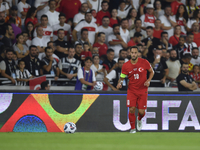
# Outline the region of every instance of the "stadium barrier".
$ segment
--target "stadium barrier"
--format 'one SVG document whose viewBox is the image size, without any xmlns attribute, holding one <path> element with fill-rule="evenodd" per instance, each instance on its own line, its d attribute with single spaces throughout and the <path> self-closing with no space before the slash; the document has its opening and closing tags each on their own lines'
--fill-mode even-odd
<svg viewBox="0 0 200 150">
<path fill-rule="evenodd" d="M 126 92 L 120 92 L 117 93 L 113 92 L 85 92 L 67 91 L 50 91 L 49 93 L 45 93 L 42 91 L 20 91 L 12 91 L 12 92 L 4 90 L 5 91 L 0 91 L 0 132 L 63 132 L 63 127 L 66 122 L 74 122 L 77 126 L 78 132 L 117 132 L 130 130 L 130 127 L 128 119 L 128 110 L 126 106 Z M 146 116 L 142 119 L 143 123 L 143 127 L 142 132 L 150 131 L 153 132 L 200 132 L 200 106 L 199 99 L 200 93 L 163 92 L 149 92 L 147 105 Z"/>
</svg>

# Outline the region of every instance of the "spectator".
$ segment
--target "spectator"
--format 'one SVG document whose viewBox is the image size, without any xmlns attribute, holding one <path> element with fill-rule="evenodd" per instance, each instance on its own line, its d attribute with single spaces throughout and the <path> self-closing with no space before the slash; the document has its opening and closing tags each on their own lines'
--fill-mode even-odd
<svg viewBox="0 0 200 150">
<path fill-rule="evenodd" d="M 58 12 L 60 12 L 60 2 L 63 0 L 55 0 L 56 4 L 56 9 L 54 9 Z"/>
<path fill-rule="evenodd" d="M 142 40 L 142 42 L 144 42 L 146 46 L 147 44 L 148 50 L 148 58 L 152 58 L 154 56 L 153 51 L 154 48 L 158 48 L 158 45 L 160 45 L 160 40 L 157 38 L 153 37 L 153 27 L 149 26 L 146 28 L 146 32 L 148 37 Z"/>
<path fill-rule="evenodd" d="M 88 30 L 88 35 L 89 43 L 94 44 L 95 39 L 96 35 L 98 32 L 98 28 L 96 24 L 90 21 L 92 21 L 92 16 L 91 12 L 87 12 L 86 14 L 85 12 L 85 20 L 81 21 L 74 29 L 72 34 L 73 36 L 74 41 L 77 41 L 78 37 L 77 39 L 77 32 L 80 32 L 83 28 Z"/>
<path fill-rule="evenodd" d="M 146 8 L 147 10 L 147 5 L 150 4 L 151 4 L 151 0 L 143 0 L 141 3 L 139 11 L 140 12 L 140 16 L 144 15 L 144 13 L 145 15 L 147 11 Z"/>
<path fill-rule="evenodd" d="M 155 28 L 153 28 L 154 31 L 153 36 L 159 39 L 161 39 L 161 32 L 162 34 L 163 30 L 161 30 L 161 21 L 158 19 L 154 21 L 156 22 L 153 24 L 155 24 Z"/>
<path fill-rule="evenodd" d="M 81 20 L 85 19 L 85 14 L 88 10 L 88 4 L 86 3 L 82 3 L 81 6 L 80 12 L 75 15 L 73 19 L 74 28 Z M 96 20 L 93 16 L 92 18 L 92 22 L 96 22 Z"/>
<path fill-rule="evenodd" d="M 99 52 L 98 47 L 93 47 L 91 52 L 92 54 L 92 56 L 97 55 L 99 56 Z"/>
<path fill-rule="evenodd" d="M 8 47 L 12 47 L 12 42 L 11 38 L 12 38 L 14 34 L 13 29 L 11 25 L 7 24 L 5 27 L 5 34 L 3 38 L 2 37 L 2 41 L 4 45 L 4 46 Z"/>
<path fill-rule="evenodd" d="M 55 10 L 56 8 L 56 4 L 55 0 L 49 0 L 48 5 L 49 3 L 49 9 L 45 14 L 47 15 L 48 19 L 48 24 L 52 27 L 54 25 L 59 24 L 59 13 Z"/>
<path fill-rule="evenodd" d="M 18 10 L 18 17 L 22 19 L 21 20 L 22 27 L 24 30 L 25 25 L 24 27 L 25 23 L 25 20 L 27 13 L 30 7 L 31 9 L 31 6 L 30 5 L 26 3 L 26 0 L 22 0 L 17 4 Z"/>
<path fill-rule="evenodd" d="M 178 10 L 179 5 L 180 5 L 184 4 L 180 1 L 182 0 L 176 0 L 172 2 L 171 5 L 172 11 L 171 15 L 173 16 L 174 14 L 175 16 Z"/>
<path fill-rule="evenodd" d="M 5 18 L 5 13 L 1 12 L 0 13 L 0 37 L 1 35 L 0 39 L 0 41 L 3 37 L 5 33 L 5 25 L 6 27 Z"/>
<path fill-rule="evenodd" d="M 74 44 L 80 43 L 82 46 L 82 48 L 84 43 L 88 43 L 90 47 L 91 50 L 92 46 L 89 40 L 88 35 L 88 30 L 83 28 L 82 30 L 81 28 L 81 38 L 77 40 L 79 41 L 74 42 L 76 43 Z"/>
<path fill-rule="evenodd" d="M 43 81 L 41 84 L 41 89 L 39 90 L 50 90 L 50 86 L 48 81 Z"/>
<path fill-rule="evenodd" d="M 94 0 L 88 0 L 87 3 L 90 10 L 95 10 L 96 12 L 100 11 L 100 5 L 103 0 L 98 1 Z"/>
<path fill-rule="evenodd" d="M 167 80 L 169 80 L 171 82 L 175 82 L 177 77 L 179 74 L 181 65 L 179 60 L 177 60 L 177 54 L 176 50 L 173 50 L 173 48 L 170 52 L 170 59 L 166 61 L 167 66 L 169 70 L 169 73 L 167 77 L 166 76 Z"/>
<path fill-rule="evenodd" d="M 120 33 L 120 34 L 123 40 L 124 39 L 126 40 L 123 42 L 128 43 L 129 39 L 130 41 L 129 31 L 127 30 L 128 28 L 128 19 L 121 19 Z"/>
<path fill-rule="evenodd" d="M 121 69 L 122 67 L 125 62 L 123 58 L 119 58 L 118 61 L 118 67 L 110 72 L 104 79 L 104 82 L 114 91 L 118 91 L 118 89 L 116 89 L 116 87 L 118 83 L 119 77 L 120 79 Z M 122 88 L 119 90 L 126 91 L 127 89 L 128 81 L 126 77 L 125 80 L 123 80 Z M 113 86 L 109 81 L 113 80 Z"/>
<path fill-rule="evenodd" d="M 12 59 L 13 55 L 13 51 L 9 49 L 7 49 L 6 52 L 5 58 L 2 62 L 1 60 L 0 66 L 1 70 L 1 76 L 5 78 L 9 78 L 7 79 L 11 80 L 12 84 L 15 84 L 16 83 L 15 78 L 16 80 L 16 68 L 15 61 Z"/>
<path fill-rule="evenodd" d="M 78 69 L 81 68 L 81 62 L 78 60 L 74 58 L 75 54 L 75 49 L 73 47 L 69 47 L 69 49 L 68 56 L 66 57 L 64 57 L 61 59 L 59 64 L 60 74 L 65 76 L 66 77 L 71 80 L 72 79 L 76 77 L 77 75 Z"/>
<path fill-rule="evenodd" d="M 64 29 L 59 29 L 57 33 L 58 33 L 58 38 L 55 42 L 54 40 L 54 43 L 56 47 L 56 49 L 54 53 L 61 59 L 61 58 L 66 57 L 66 56 L 68 53 L 69 47 L 71 46 L 70 43 L 64 40 L 65 34 L 65 33 Z"/>
<path fill-rule="evenodd" d="M 162 56 L 166 62 L 168 59 L 166 58 L 167 56 L 167 50 L 164 48 L 162 48 Z M 171 49 L 170 48 L 170 50 L 171 50 Z M 168 49 L 168 51 L 169 51 L 169 50 Z"/>
<path fill-rule="evenodd" d="M 189 67 L 187 63 L 183 63 L 181 66 L 181 74 L 179 74 L 179 75 L 176 79 L 178 86 L 178 90 L 181 91 L 192 91 L 197 89 L 197 86 L 194 80 L 189 74 Z"/>
<path fill-rule="evenodd" d="M 193 47 L 192 52 L 192 58 L 190 62 L 194 65 L 200 65 L 200 62 L 199 51 L 197 47 Z"/>
<path fill-rule="evenodd" d="M 43 37 L 47 39 L 48 40 L 54 41 L 53 40 L 53 30 L 48 24 L 48 16 L 46 15 L 42 15 L 41 18 L 41 24 L 40 25 L 43 29 Z M 36 30 L 35 28 L 33 36 L 36 37 L 37 35 Z"/>
<path fill-rule="evenodd" d="M 83 46 L 83 50 L 80 55 L 83 66 L 84 65 L 83 61 L 84 62 L 86 57 L 92 57 L 92 53 L 90 52 L 90 48 L 88 43 L 84 43 Z"/>
<path fill-rule="evenodd" d="M 28 36 L 29 40 L 31 40 L 35 37 L 33 37 L 34 28 L 34 24 L 32 22 L 28 22 L 26 26 L 26 31 L 28 32 Z"/>
<path fill-rule="evenodd" d="M 162 32 L 161 34 L 161 38 L 160 42 L 163 48 L 165 48 L 166 50 L 170 50 L 174 47 L 171 46 L 173 45 L 169 43 L 168 40 L 168 33 L 166 32 Z"/>
<path fill-rule="evenodd" d="M 125 62 L 129 61 L 129 59 L 127 59 L 127 50 L 125 49 L 121 49 L 119 53 L 119 57 L 114 59 L 115 62 L 119 62 L 117 61 L 121 58 L 123 58 Z"/>
<path fill-rule="evenodd" d="M 184 44 L 186 48 L 185 50 L 184 48 L 184 53 L 190 53 L 191 55 L 192 49 L 193 47 L 197 47 L 196 43 L 192 41 L 194 41 L 194 34 L 190 32 L 188 34 L 187 32 L 186 43 Z"/>
<path fill-rule="evenodd" d="M 140 32 L 142 35 L 142 40 L 147 37 L 146 31 L 142 29 L 142 21 L 140 19 L 136 19 L 134 24 L 135 26 L 135 28 L 129 32 L 131 38 L 132 37 L 133 37 L 135 33 L 136 32 Z"/>
<path fill-rule="evenodd" d="M 23 44 L 29 48 L 31 46 L 32 42 L 33 41 L 29 40 L 28 36 L 28 32 L 24 31 L 23 33 L 22 31 L 22 34 L 24 38 Z"/>
<path fill-rule="evenodd" d="M 126 0 L 125 3 L 126 1 L 126 5 L 125 9 L 128 13 L 131 8 L 135 8 L 133 4 L 133 1 L 131 0 Z"/>
<path fill-rule="evenodd" d="M 200 17 L 200 9 L 197 9 L 194 11 L 193 18 L 190 19 L 188 23 L 188 27 L 191 28 L 193 24 L 193 23 L 197 22 L 195 23 L 199 23 Z"/>
<path fill-rule="evenodd" d="M 136 24 L 134 24 L 137 17 L 137 10 L 133 8 L 131 8 L 128 13 L 127 16 L 127 17 L 129 24 L 129 28 L 128 26 L 129 31 L 133 29 L 134 29 L 135 25 Z M 132 2 L 132 1 L 131 0 L 131 2 Z"/>
<path fill-rule="evenodd" d="M 109 10 L 108 12 L 109 4 L 107 1 L 103 1 L 101 4 L 102 11 L 101 9 L 97 14 L 96 18 L 97 20 L 97 24 L 98 26 L 102 25 L 102 20 L 104 16 L 108 16 L 110 19 L 111 17 Z"/>
<path fill-rule="evenodd" d="M 156 18 L 153 14 L 154 14 L 154 9 L 153 4 L 147 4 L 146 8 L 147 12 L 148 13 L 143 14 L 140 18 L 142 22 L 142 28 L 145 29 L 147 28 L 145 27 L 151 26 L 152 27 L 156 27 L 154 25 Z"/>
<path fill-rule="evenodd" d="M 1 2 L 4 0 L 0 0 L 0 12 L 4 12 L 8 17 L 9 13 L 9 8 L 8 3 L 4 2 Z"/>
<path fill-rule="evenodd" d="M 80 61 L 81 61 L 81 55 L 80 55 L 83 50 L 82 48 L 82 44 L 78 43 L 76 44 L 75 45 L 75 54 L 74 58 Z"/>
<path fill-rule="evenodd" d="M 100 58 L 102 55 L 106 55 L 106 54 L 108 47 L 105 43 L 106 36 L 105 33 L 101 32 L 99 32 L 98 35 L 98 42 L 93 45 L 93 47 L 98 47 L 99 55 Z"/>
<path fill-rule="evenodd" d="M 108 49 L 107 51 L 107 55 L 105 56 L 107 56 L 102 64 L 104 66 L 105 66 L 106 71 L 107 69 L 107 73 L 109 73 L 114 69 L 118 66 L 117 65 L 115 61 L 113 60 L 114 58 L 114 50 L 112 49 Z"/>
<path fill-rule="evenodd" d="M 118 17 L 118 13 L 117 9 L 113 9 L 111 12 L 110 24 L 108 25 L 111 27 L 113 27 L 114 24 L 119 24 L 119 21 L 117 15 Z"/>
<path fill-rule="evenodd" d="M 111 33 L 112 35 L 113 29 L 109 26 L 110 22 L 110 18 L 108 16 L 104 16 L 102 20 L 102 25 L 98 27 L 98 31 L 100 32 L 104 32 L 106 37 L 106 41 L 105 42 L 107 46 L 108 44 L 108 37 Z"/>
<path fill-rule="evenodd" d="M 173 45 L 171 46 L 174 46 L 178 44 L 179 42 L 179 38 L 181 35 L 181 27 L 182 26 L 179 25 L 175 26 L 174 35 L 169 38 L 169 43 Z"/>
<path fill-rule="evenodd" d="M 122 1 L 119 6 L 118 13 L 119 20 L 126 18 L 126 17 L 128 13 L 129 12 L 125 10 L 126 4 L 126 2 L 124 1 Z"/>
<path fill-rule="evenodd" d="M 13 46 L 13 48 L 16 53 L 18 59 L 22 59 L 23 58 L 29 54 L 28 47 L 22 43 L 24 43 L 24 38 L 23 34 L 18 34 L 16 37 L 17 41 Z"/>
<path fill-rule="evenodd" d="M 32 22 L 34 26 L 34 28 L 39 26 L 40 24 L 38 21 L 37 17 L 36 19 L 37 9 L 34 7 L 32 7 L 28 10 L 25 21 L 25 26 L 27 26 L 28 22 Z"/>
<path fill-rule="evenodd" d="M 95 55 L 91 58 L 93 58 L 93 63 L 90 68 L 91 69 L 95 72 L 95 76 L 97 81 L 103 81 L 104 77 L 108 74 L 107 73 L 104 66 L 99 64 L 100 63 L 100 59 L 98 55 Z"/>
<path fill-rule="evenodd" d="M 194 65 L 193 68 L 193 72 L 190 72 L 189 75 L 193 78 L 197 85 L 197 87 L 200 87 L 200 76 L 199 65 Z"/>
<path fill-rule="evenodd" d="M 28 55 L 25 57 L 21 59 L 25 62 L 25 67 L 30 73 L 31 74 L 36 77 L 37 77 L 43 74 L 42 71 L 42 70 L 40 66 L 40 61 L 37 56 L 38 55 L 37 52 L 37 47 L 35 45 L 31 45 L 29 48 L 29 55 Z"/>
<path fill-rule="evenodd" d="M 78 14 L 81 7 L 81 2 L 78 0 L 72 0 L 74 1 L 70 0 L 62 0 L 60 3 L 60 9 L 59 7 L 60 12 L 64 13 L 66 16 L 67 21 L 69 18 L 74 18 L 75 15 Z"/>
<path fill-rule="evenodd" d="M 157 19 L 158 18 L 163 15 L 164 15 L 164 10 L 162 8 L 161 2 L 162 1 L 158 0 L 154 2 L 154 9 L 155 7 L 154 15 Z"/>
<path fill-rule="evenodd" d="M 181 59 L 179 60 L 181 65 L 185 63 L 187 63 L 189 66 L 189 71 L 192 71 L 193 67 L 193 65 L 194 64 L 190 63 L 192 56 L 190 53 L 185 53 Z"/>
<path fill-rule="evenodd" d="M 19 69 L 16 70 L 16 75 L 17 85 L 24 86 L 28 85 L 27 82 L 29 82 L 30 79 L 33 78 L 33 77 L 27 69 L 25 69 L 25 62 L 21 60 L 20 61 L 19 59 L 18 64 Z"/>
<path fill-rule="evenodd" d="M 50 0 L 35 0 L 35 6 L 37 9 L 37 19 L 40 20 L 42 15 L 46 13 L 49 9 L 48 2 Z"/>
<path fill-rule="evenodd" d="M 197 47 L 200 47 L 200 37 L 199 28 L 199 24 L 195 22 L 194 24 L 193 22 L 192 28 L 192 32 L 194 36 L 194 40 L 192 41 L 195 42 L 197 45 Z"/>
<path fill-rule="evenodd" d="M 178 44 L 174 46 L 175 51 L 176 49 L 177 55 L 177 59 L 181 59 L 183 57 L 183 53 L 186 48 L 184 44 L 185 42 L 186 41 L 184 36 L 180 36 L 179 41 L 179 43 Z"/>
<path fill-rule="evenodd" d="M 53 41 L 54 41 L 58 39 L 57 32 L 59 29 L 64 29 L 65 33 L 64 41 L 65 39 L 65 41 L 69 41 L 71 32 L 71 26 L 68 24 L 64 22 L 66 22 L 66 18 L 65 14 L 61 13 L 60 12 L 59 19 L 59 24 L 57 24 L 52 27 L 53 31 Z"/>
<path fill-rule="evenodd" d="M 168 32 L 168 36 L 170 37 L 174 35 L 174 27 L 177 25 L 176 20 L 174 16 L 171 16 L 171 12 L 172 14 L 171 10 L 172 10 L 170 6 L 166 6 L 165 9 L 165 14 L 159 17 L 159 18 L 161 21 L 161 29 L 165 31 L 166 32 Z"/>
<path fill-rule="evenodd" d="M 112 49 L 114 49 L 115 55 L 114 54 L 115 58 L 118 57 L 118 56 L 120 49 L 127 48 L 127 44 L 125 43 L 126 39 L 123 39 L 120 34 L 120 26 L 117 24 L 116 23 L 113 27 L 113 34 L 109 35 L 108 40 L 109 44 L 109 48 Z"/>
<path fill-rule="evenodd" d="M 188 28 L 187 24 L 189 20 L 187 11 L 185 5 L 181 4 L 183 5 L 179 5 L 177 13 L 175 17 L 176 17 L 176 20 L 177 24 L 181 26 L 181 32 L 182 30 L 181 34 L 184 35 L 191 29 L 189 28 Z"/>
<path fill-rule="evenodd" d="M 93 72 L 90 68 L 92 64 L 92 59 L 91 57 L 87 57 L 86 59 L 85 57 L 85 66 L 81 68 L 78 70 L 77 79 L 75 87 L 75 90 L 91 90 L 94 85 L 95 87 L 96 81 L 94 70 Z"/>
<path fill-rule="evenodd" d="M 57 61 L 54 59 L 52 55 L 53 55 L 53 51 L 52 48 L 48 47 L 46 47 L 45 50 L 46 57 L 44 57 L 41 61 L 41 67 L 43 70 L 44 75 L 52 75 L 50 76 L 54 77 L 55 80 L 58 80 L 59 76 L 59 70 Z"/>
<path fill-rule="evenodd" d="M 22 24 L 21 19 L 21 18 L 17 16 L 18 10 L 17 6 L 12 6 L 10 10 L 11 11 L 10 15 L 6 17 L 5 22 L 8 22 L 10 18 L 14 18 L 16 22 L 15 21 L 16 26 L 21 27 Z"/>
<path fill-rule="evenodd" d="M 164 85 L 166 81 L 166 77 L 168 76 L 169 70 L 165 61 L 163 57 L 162 56 L 162 51 L 161 49 L 157 49 L 156 48 L 155 53 L 153 58 L 149 58 L 149 62 L 151 63 L 152 67 L 153 68 L 155 73 L 153 78 L 151 79 L 154 80 L 158 80 L 154 82 L 152 82 L 150 86 L 153 87 L 164 87 Z M 160 82 L 157 82 L 158 81 Z"/>
<path fill-rule="evenodd" d="M 187 10 L 187 11 L 189 18 L 192 18 L 195 10 L 200 9 L 198 8 L 200 7 L 196 6 L 196 0 L 188 0 L 187 3 L 187 8 L 186 6 Z"/>
<path fill-rule="evenodd" d="M 133 39 L 132 37 L 131 39 L 128 43 L 128 47 L 135 46 L 140 43 L 141 43 L 142 34 L 138 32 L 135 32 Z"/>
</svg>

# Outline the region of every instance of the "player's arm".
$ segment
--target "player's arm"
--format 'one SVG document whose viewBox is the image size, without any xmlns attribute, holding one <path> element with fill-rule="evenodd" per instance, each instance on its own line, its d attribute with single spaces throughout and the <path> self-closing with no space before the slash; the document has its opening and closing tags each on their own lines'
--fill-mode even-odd
<svg viewBox="0 0 200 150">
<path fill-rule="evenodd" d="M 192 83 L 188 83 L 184 80 L 181 80 L 180 83 L 181 85 L 188 89 L 193 90 L 197 89 L 197 86 L 195 82 L 193 81 Z"/>
<path fill-rule="evenodd" d="M 149 77 L 145 83 L 144 82 L 144 86 L 145 86 L 149 87 L 150 83 L 150 82 L 152 79 L 154 75 L 154 69 L 153 71 L 152 67 L 148 70 L 149 72 Z"/>
<path fill-rule="evenodd" d="M 123 81 L 126 76 L 126 74 L 121 73 L 120 78 L 118 81 L 117 88 L 118 89 L 122 88 Z"/>
</svg>

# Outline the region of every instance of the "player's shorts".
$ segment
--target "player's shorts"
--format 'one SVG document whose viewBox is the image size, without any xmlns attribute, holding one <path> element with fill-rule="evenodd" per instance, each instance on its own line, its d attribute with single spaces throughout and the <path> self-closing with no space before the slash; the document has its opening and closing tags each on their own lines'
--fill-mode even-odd
<svg viewBox="0 0 200 150">
<path fill-rule="evenodd" d="M 139 109 L 146 109 L 147 107 L 147 102 L 148 92 L 146 92 L 142 94 L 137 93 L 130 91 L 128 91 L 127 94 L 127 107 L 135 107 Z"/>
</svg>

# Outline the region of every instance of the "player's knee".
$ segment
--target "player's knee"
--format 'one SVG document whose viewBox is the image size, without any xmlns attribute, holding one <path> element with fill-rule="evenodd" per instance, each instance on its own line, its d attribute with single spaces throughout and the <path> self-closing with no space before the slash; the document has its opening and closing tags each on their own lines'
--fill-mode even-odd
<svg viewBox="0 0 200 150">
<path fill-rule="evenodd" d="M 135 107 L 130 107 L 129 110 L 130 113 L 135 113 Z"/>
<path fill-rule="evenodd" d="M 143 109 L 139 109 L 138 111 L 140 115 L 144 115 L 145 114 L 145 110 Z"/>
</svg>

